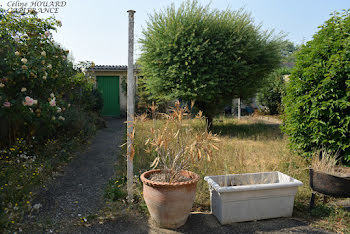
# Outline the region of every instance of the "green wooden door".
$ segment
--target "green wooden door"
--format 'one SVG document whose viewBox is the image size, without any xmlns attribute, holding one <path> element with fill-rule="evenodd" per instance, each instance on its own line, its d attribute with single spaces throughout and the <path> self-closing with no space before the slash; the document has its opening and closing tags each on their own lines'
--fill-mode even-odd
<svg viewBox="0 0 350 234">
<path fill-rule="evenodd" d="M 120 116 L 120 112 L 119 91 L 119 77 L 115 76 L 97 76 L 97 84 L 98 90 L 100 90 L 102 94 L 103 100 L 104 105 L 101 114 L 104 116 L 111 116 L 118 117 Z"/>
</svg>

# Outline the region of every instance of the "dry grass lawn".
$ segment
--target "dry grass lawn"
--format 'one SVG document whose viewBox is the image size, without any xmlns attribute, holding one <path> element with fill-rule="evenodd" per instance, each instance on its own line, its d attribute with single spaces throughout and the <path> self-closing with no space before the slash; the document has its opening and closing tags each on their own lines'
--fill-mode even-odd
<svg viewBox="0 0 350 234">
<path fill-rule="evenodd" d="M 191 170 L 199 174 L 202 178 L 207 175 L 233 174 L 254 172 L 279 171 L 295 178 L 305 183 L 299 190 L 296 197 L 294 212 L 293 216 L 308 220 L 314 226 L 341 233 L 350 233 L 350 212 L 340 208 L 335 208 L 331 205 L 336 199 L 332 199 L 327 205 L 323 205 L 319 197 L 316 208 L 310 213 L 308 207 L 311 191 L 308 180 L 308 169 L 310 162 L 304 158 L 297 155 L 289 150 L 287 137 L 281 132 L 278 124 L 253 118 L 245 118 L 240 120 L 222 117 L 214 121 L 214 126 L 212 131 L 217 134 L 220 140 L 219 149 L 215 158 L 209 162 L 204 160 L 199 163 L 192 165 Z M 141 173 L 148 169 L 153 159 L 153 155 L 144 151 L 144 143 L 149 136 L 151 127 L 158 127 L 162 125 L 162 120 L 144 120 L 136 122 L 135 149 L 135 157 L 134 161 L 135 173 Z M 197 211 L 205 211 L 210 209 L 209 204 L 209 193 L 207 183 L 202 179 L 199 183 L 197 189 L 197 195 L 194 209 Z M 190 120 L 188 123 L 184 122 L 185 125 L 191 125 L 201 132 L 205 126 L 204 120 Z"/>
</svg>

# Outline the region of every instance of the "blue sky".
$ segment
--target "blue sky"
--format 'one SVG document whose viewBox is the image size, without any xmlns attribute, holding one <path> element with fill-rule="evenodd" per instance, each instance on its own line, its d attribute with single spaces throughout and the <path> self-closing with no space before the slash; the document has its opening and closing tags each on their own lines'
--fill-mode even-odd
<svg viewBox="0 0 350 234">
<path fill-rule="evenodd" d="M 62 21 L 63 25 L 54 36 L 55 40 L 71 51 L 75 61 L 89 60 L 94 62 L 99 65 L 127 65 L 128 17 L 127 10 L 131 9 L 136 10 L 135 19 L 135 41 L 142 36 L 141 32 L 148 19 L 148 15 L 155 11 L 158 11 L 173 3 L 178 6 L 183 1 L 177 0 L 66 0 L 66 6 L 60 9 L 58 14 L 54 14 L 56 18 Z M 273 29 L 277 32 L 283 32 L 287 34 L 286 38 L 295 43 L 300 44 L 312 39 L 312 35 L 318 30 L 318 26 L 324 23 L 332 12 L 350 8 L 350 0 L 211 0 L 211 8 L 216 8 L 222 10 L 228 7 L 234 11 L 242 7 L 251 14 L 257 24 L 261 23 L 264 29 Z M 7 10 L 9 2 L 15 2 L 16 1 L 0 0 L 0 4 Z M 140 53 L 139 45 L 135 43 L 135 60 Z M 209 0 L 199 0 L 203 5 L 209 3 Z M 31 2 L 34 0 L 19 0 L 19 2 Z M 50 14 L 41 14 L 41 17 L 46 17 Z"/>
</svg>

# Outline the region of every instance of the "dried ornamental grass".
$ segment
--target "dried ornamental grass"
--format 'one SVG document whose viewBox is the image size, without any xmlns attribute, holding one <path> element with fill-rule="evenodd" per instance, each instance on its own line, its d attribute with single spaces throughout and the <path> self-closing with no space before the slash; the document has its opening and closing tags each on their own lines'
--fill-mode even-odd
<svg viewBox="0 0 350 234">
<path fill-rule="evenodd" d="M 337 165 L 339 160 L 339 156 L 338 152 L 334 153 L 332 153 L 325 149 L 319 149 L 314 155 L 312 161 L 312 166 L 313 170 L 340 177 L 349 177 L 350 175 L 350 171 L 345 169 L 343 170 L 339 167 Z"/>
<path fill-rule="evenodd" d="M 152 168 L 160 167 L 165 173 L 163 180 L 170 183 L 182 180 L 179 176 L 180 171 L 188 169 L 193 164 L 204 159 L 210 162 L 215 155 L 215 152 L 220 148 L 216 145 L 219 141 L 216 135 L 209 132 L 204 128 L 202 132 L 197 130 L 190 124 L 192 120 L 188 106 L 182 107 L 179 102 L 175 102 L 175 107 L 171 107 L 169 114 L 162 113 L 163 124 L 159 126 L 153 126 L 150 130 L 151 134 L 144 144 L 148 146 L 147 151 L 149 153 L 154 152 L 156 156 L 151 166 Z M 198 119 L 203 118 L 201 112 L 194 118 Z M 191 106 L 193 106 L 193 101 Z"/>
</svg>

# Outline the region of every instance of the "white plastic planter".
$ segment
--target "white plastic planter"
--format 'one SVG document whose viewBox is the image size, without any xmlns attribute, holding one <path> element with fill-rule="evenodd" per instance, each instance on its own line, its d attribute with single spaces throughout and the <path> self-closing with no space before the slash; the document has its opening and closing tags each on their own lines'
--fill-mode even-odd
<svg viewBox="0 0 350 234">
<path fill-rule="evenodd" d="M 234 222 L 240 222 L 281 217 L 291 217 L 293 212 L 294 198 L 299 186 L 303 183 L 280 172 L 266 172 L 264 173 L 234 174 L 230 175 L 206 176 L 204 179 L 208 182 L 210 191 L 211 207 L 212 212 L 217 218 L 221 224 L 226 224 Z"/>
</svg>

